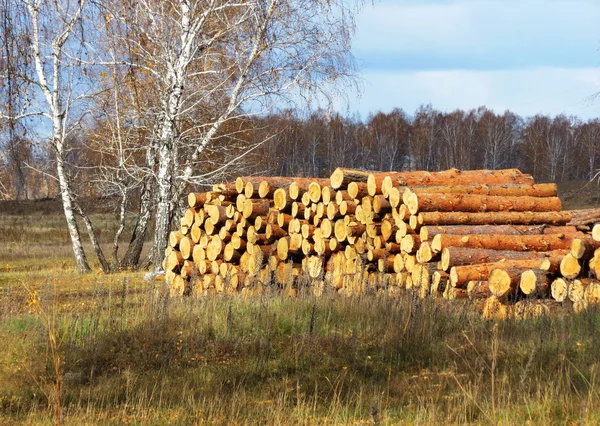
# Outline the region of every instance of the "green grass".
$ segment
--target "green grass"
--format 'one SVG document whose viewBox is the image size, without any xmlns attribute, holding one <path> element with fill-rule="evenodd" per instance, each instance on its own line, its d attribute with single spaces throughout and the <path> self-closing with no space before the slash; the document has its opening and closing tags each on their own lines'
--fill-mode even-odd
<svg viewBox="0 0 600 426">
<path fill-rule="evenodd" d="M 521 424 L 542 425 L 600 424 L 598 377 L 600 365 L 600 312 L 593 310 L 580 314 L 525 321 L 487 322 L 468 303 L 418 299 L 415 295 L 342 297 L 327 293 L 320 299 L 302 291 L 295 300 L 270 291 L 254 298 L 219 296 L 202 299 L 169 299 L 163 282 L 144 283 L 141 273 L 76 275 L 63 243 L 56 240 L 51 251 L 31 242 L 28 259 L 8 258 L 0 250 L 0 424 L 57 424 L 56 388 L 60 384 L 61 424 L 80 425 L 302 424 L 307 425 L 337 424 L 506 425 Z M 24 233 L 38 232 L 27 225 L 29 217 L 22 217 Z M 55 360 L 61 361 L 59 370 L 54 369 Z"/>
</svg>

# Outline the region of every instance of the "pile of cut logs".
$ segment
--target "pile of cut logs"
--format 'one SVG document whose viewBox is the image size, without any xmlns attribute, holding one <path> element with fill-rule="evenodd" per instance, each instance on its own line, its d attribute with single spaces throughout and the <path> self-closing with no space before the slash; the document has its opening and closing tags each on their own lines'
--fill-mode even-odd
<svg viewBox="0 0 600 426">
<path fill-rule="evenodd" d="M 189 208 L 180 221 L 180 229 L 171 233 L 163 264 L 172 295 L 202 295 L 222 292 L 255 294 L 267 287 L 278 287 L 293 295 L 299 287 L 310 288 L 317 296 L 326 290 L 348 295 L 367 293 L 397 294 L 406 289 L 425 297 L 475 300 L 486 318 L 528 317 L 541 315 L 567 305 L 578 311 L 600 301 L 600 225 L 600 210 L 562 211 L 555 184 L 535 184 L 532 177 L 516 169 L 425 172 L 376 172 L 339 168 L 328 179 L 273 177 L 238 177 L 234 183 L 218 184 L 209 192 L 188 194 Z"/>
</svg>

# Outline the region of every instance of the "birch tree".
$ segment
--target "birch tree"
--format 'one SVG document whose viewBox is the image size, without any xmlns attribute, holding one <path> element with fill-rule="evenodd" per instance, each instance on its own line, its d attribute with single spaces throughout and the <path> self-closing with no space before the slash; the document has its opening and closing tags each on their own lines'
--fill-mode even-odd
<svg viewBox="0 0 600 426">
<path fill-rule="evenodd" d="M 349 41 L 353 28 L 351 7 L 343 0 L 174 0 L 144 0 L 136 2 L 106 0 L 103 4 L 106 23 L 115 29 L 110 31 L 129 52 L 120 58 L 121 66 L 130 66 L 142 71 L 150 78 L 159 104 L 145 111 L 146 117 L 152 117 L 151 158 L 146 170 L 153 174 L 156 183 L 154 248 L 153 262 L 156 268 L 160 265 L 177 202 L 190 183 L 201 184 L 210 182 L 210 174 L 203 165 L 203 155 L 210 147 L 220 143 L 219 132 L 228 121 L 271 110 L 274 105 L 290 105 L 304 101 L 331 100 L 339 82 L 348 82 L 353 72 Z"/>
</svg>

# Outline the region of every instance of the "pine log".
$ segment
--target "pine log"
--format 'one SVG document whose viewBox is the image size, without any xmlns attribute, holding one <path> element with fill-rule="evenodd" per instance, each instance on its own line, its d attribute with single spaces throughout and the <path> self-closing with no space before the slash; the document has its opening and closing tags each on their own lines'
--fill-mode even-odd
<svg viewBox="0 0 600 426">
<path fill-rule="evenodd" d="M 183 264 L 185 259 L 183 257 L 179 251 L 174 249 L 170 253 L 167 259 L 166 266 L 167 269 L 173 271 L 178 270 Z"/>
<path fill-rule="evenodd" d="M 367 184 L 363 182 L 350 182 L 347 187 L 347 191 L 352 200 L 361 199 L 365 196 L 369 195 L 368 191 Z"/>
<path fill-rule="evenodd" d="M 492 294 L 485 302 L 482 315 L 484 319 L 489 320 L 504 320 L 508 319 L 511 313 L 511 307 L 502 302 L 499 298 Z"/>
<path fill-rule="evenodd" d="M 568 293 L 568 283 L 565 279 L 561 278 L 557 278 L 552 282 L 551 287 L 551 294 L 553 299 L 559 302 L 563 302 L 567 299 Z"/>
<path fill-rule="evenodd" d="M 586 288 L 584 294 L 584 299 L 588 304 L 592 305 L 596 305 L 600 304 L 600 283 L 596 282 L 590 282 Z"/>
<path fill-rule="evenodd" d="M 595 223 L 592 229 L 592 237 L 594 241 L 600 241 L 600 225 L 599 223 Z"/>
<path fill-rule="evenodd" d="M 181 253 L 184 259 L 191 259 L 192 255 L 193 249 L 196 243 L 192 241 L 193 240 L 189 237 L 185 236 L 180 240 L 179 245 L 179 250 Z"/>
<path fill-rule="evenodd" d="M 564 256 L 560 263 L 560 272 L 562 276 L 568 279 L 573 279 L 577 277 L 581 271 L 581 265 L 578 259 L 570 253 Z"/>
<path fill-rule="evenodd" d="M 463 171 L 456 169 L 450 169 L 439 172 L 429 172 L 425 171 L 409 172 L 387 173 L 395 181 L 394 186 L 418 186 L 429 185 L 434 186 L 445 185 L 470 184 L 474 182 L 481 184 L 534 184 L 532 176 L 521 173 L 518 169 L 495 170 L 467 170 Z"/>
<path fill-rule="evenodd" d="M 213 197 L 213 193 L 209 192 L 205 192 L 201 193 L 190 193 L 188 196 L 188 203 L 189 207 L 198 209 L 202 207 L 206 203 L 210 201 Z"/>
<path fill-rule="evenodd" d="M 519 286 L 522 273 L 530 268 L 524 267 L 511 266 L 509 267 L 504 267 L 491 270 L 488 281 L 490 290 L 492 294 L 499 298 L 502 298 L 515 295 L 519 289 Z"/>
<path fill-rule="evenodd" d="M 557 185 L 552 183 L 536 184 L 478 184 L 460 184 L 454 185 L 424 186 L 410 186 L 410 190 L 415 193 L 433 193 L 456 194 L 486 195 L 491 196 L 521 196 L 544 197 L 553 197 L 557 196 Z"/>
<path fill-rule="evenodd" d="M 336 168 L 330 177 L 330 184 L 332 188 L 337 189 L 343 189 L 347 187 L 349 183 L 354 182 L 361 182 L 366 183 L 368 179 L 370 172 L 363 170 L 344 168 Z"/>
<path fill-rule="evenodd" d="M 594 240 L 592 236 L 588 235 L 584 235 L 574 239 L 570 249 L 570 253 L 574 258 L 579 259 L 588 259 L 592 257 L 596 249 L 600 248 L 600 242 Z"/>
<path fill-rule="evenodd" d="M 575 227 L 565 226 L 529 225 L 451 225 L 431 226 L 421 226 L 419 233 L 422 241 L 427 241 L 439 234 L 469 235 L 476 234 L 518 235 L 531 235 L 554 234 L 558 233 L 567 234 L 576 234 L 578 233 Z"/>
<path fill-rule="evenodd" d="M 489 288 L 489 283 L 486 281 L 481 281 L 469 281 L 466 288 L 468 296 L 470 300 L 476 300 L 485 299 L 489 298 L 492 294 Z"/>
<path fill-rule="evenodd" d="M 437 271 L 433 272 L 431 282 L 430 292 L 433 296 L 437 293 L 442 293 L 446 288 L 446 286 L 449 280 L 449 274 L 443 271 Z"/>
<path fill-rule="evenodd" d="M 421 193 L 412 193 L 405 202 L 411 214 L 416 214 L 420 212 L 539 212 L 561 211 L 561 200 L 557 197 L 500 196 L 473 195 L 455 194 Z"/>
<path fill-rule="evenodd" d="M 591 225 L 600 222 L 600 208 L 594 208 L 590 209 L 575 210 L 569 211 L 572 217 L 568 225 L 580 226 L 581 225 Z"/>
<path fill-rule="evenodd" d="M 178 248 L 179 246 L 180 241 L 184 238 L 184 234 L 179 231 L 172 231 L 169 235 L 169 245 L 173 248 Z"/>
<path fill-rule="evenodd" d="M 451 247 L 447 247 L 442 250 L 441 259 L 442 269 L 446 271 L 453 266 L 470 265 L 475 264 L 488 263 L 500 261 L 504 259 L 516 260 L 531 259 L 543 259 L 552 256 L 562 256 L 568 252 L 565 250 L 560 250 L 549 252 L 527 251 L 513 251 L 486 249 Z"/>
<path fill-rule="evenodd" d="M 242 212 L 243 217 L 247 219 L 254 219 L 260 216 L 266 217 L 270 210 L 271 206 L 271 202 L 267 199 L 251 199 L 249 198 L 245 200 L 243 207 Z"/>
<path fill-rule="evenodd" d="M 517 267 L 525 270 L 529 268 L 539 268 L 541 263 L 541 259 L 527 259 L 525 260 L 503 260 L 498 262 L 478 264 L 458 266 L 455 266 L 450 269 L 450 282 L 451 286 L 459 288 L 466 288 L 467 283 L 470 281 L 487 281 L 493 269 L 500 269 L 513 268 Z"/>
<path fill-rule="evenodd" d="M 500 250 L 529 251 L 549 251 L 563 249 L 570 249 L 572 238 L 562 234 L 536 235 L 524 235 L 520 236 L 512 235 L 458 235 L 438 234 L 433 238 L 431 246 L 434 252 L 441 252 L 444 248 L 449 247 L 478 248 Z"/>
<path fill-rule="evenodd" d="M 585 298 L 585 292 L 588 286 L 594 283 L 598 284 L 598 281 L 593 279 L 587 279 L 581 278 L 583 279 L 576 279 L 572 281 L 569 285 L 568 290 L 568 295 L 569 299 L 573 302 L 583 301 Z"/>
<path fill-rule="evenodd" d="M 571 212 L 496 212 L 476 213 L 454 212 L 423 212 L 418 214 L 418 223 L 421 225 L 462 225 L 469 224 L 474 225 L 529 224 L 533 224 L 562 225 L 568 223 L 571 219 Z"/>
<path fill-rule="evenodd" d="M 276 210 L 283 211 L 287 211 L 291 209 L 291 205 L 293 200 L 288 197 L 288 193 L 284 188 L 279 188 L 274 192 L 273 199 L 274 206 Z"/>
<path fill-rule="evenodd" d="M 206 256 L 208 260 L 212 261 L 216 260 L 218 256 L 222 253 L 225 244 L 221 240 L 217 235 L 213 235 L 210 240 L 206 248 Z"/>
<path fill-rule="evenodd" d="M 547 316 L 560 309 L 560 304 L 554 300 L 521 300 L 514 304 L 512 311 L 512 318 L 519 320 L 525 320 Z"/>
<path fill-rule="evenodd" d="M 550 290 L 551 280 L 547 271 L 540 269 L 530 269 L 522 273 L 519 286 L 523 294 L 528 295 L 542 297 L 547 297 Z"/>
</svg>

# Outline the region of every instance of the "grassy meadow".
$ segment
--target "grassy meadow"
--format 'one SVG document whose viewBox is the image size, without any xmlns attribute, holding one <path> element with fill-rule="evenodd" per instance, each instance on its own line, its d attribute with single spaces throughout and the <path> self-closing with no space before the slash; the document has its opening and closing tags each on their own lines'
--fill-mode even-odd
<svg viewBox="0 0 600 426">
<path fill-rule="evenodd" d="M 274 289 L 254 298 L 219 296 L 203 299 L 170 299 L 162 281 L 143 282 L 143 273 L 122 272 L 107 276 L 98 272 L 79 277 L 74 270 L 67 234 L 57 206 L 33 203 L 0 205 L 0 425 L 133 425 L 480 425 L 600 425 L 600 312 L 592 310 L 579 314 L 525 321 L 487 322 L 468 303 L 420 299 L 410 294 L 342 298 L 329 293 L 318 299 L 301 287 L 298 298 L 289 299 Z M 113 213 L 99 211 L 93 216 L 101 225 L 101 238 L 108 246 L 114 221 Z"/>
</svg>

